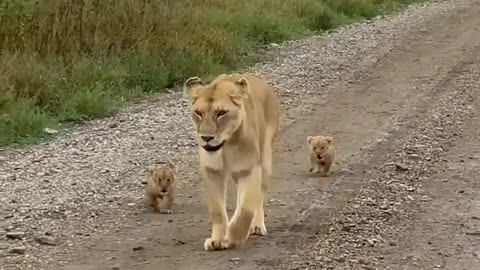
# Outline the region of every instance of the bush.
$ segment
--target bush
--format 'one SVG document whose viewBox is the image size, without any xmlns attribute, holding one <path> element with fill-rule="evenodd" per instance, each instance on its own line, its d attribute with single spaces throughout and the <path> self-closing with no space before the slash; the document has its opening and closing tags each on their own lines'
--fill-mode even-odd
<svg viewBox="0 0 480 270">
<path fill-rule="evenodd" d="M 414 0 L 255 0 L 245 1 L 223 0 L 63 0 L 3 0 L 0 5 L 0 144 L 22 143 L 44 136 L 43 128 L 57 125 L 59 121 L 75 121 L 108 115 L 131 98 L 162 91 L 166 88 L 175 86 L 190 76 L 205 76 L 238 69 L 258 59 L 257 48 L 264 44 L 302 37 L 326 30 L 350 21 L 374 16 Z"/>
</svg>

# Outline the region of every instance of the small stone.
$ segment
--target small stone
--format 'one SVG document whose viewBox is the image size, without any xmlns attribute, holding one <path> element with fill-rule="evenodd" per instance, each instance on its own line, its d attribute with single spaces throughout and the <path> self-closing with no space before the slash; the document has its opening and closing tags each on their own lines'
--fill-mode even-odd
<svg viewBox="0 0 480 270">
<path fill-rule="evenodd" d="M 356 226 L 357 225 L 353 224 L 346 224 L 342 227 L 342 231 L 348 232 L 352 231 L 350 230 Z"/>
<path fill-rule="evenodd" d="M 14 247 L 10 249 L 9 248 L 9 253 L 13 254 L 17 254 L 21 255 L 25 254 L 26 250 L 27 249 L 23 246 L 17 246 L 19 247 Z"/>
<path fill-rule="evenodd" d="M 119 125 L 115 122 L 110 123 L 108 124 L 108 128 L 115 128 Z"/>
<path fill-rule="evenodd" d="M 338 262 L 344 262 L 347 260 L 342 256 L 341 256 L 334 259 Z"/>
<path fill-rule="evenodd" d="M 411 154 L 408 156 L 410 159 L 417 160 L 421 159 L 421 156 L 417 154 Z"/>
<path fill-rule="evenodd" d="M 184 245 L 187 243 L 181 240 L 177 240 L 175 244 L 178 245 Z"/>
<path fill-rule="evenodd" d="M 45 128 L 44 131 L 49 134 L 54 134 L 58 133 L 58 131 L 54 129 L 49 128 Z"/>
<path fill-rule="evenodd" d="M 25 232 L 22 232 L 19 231 L 15 232 L 10 232 L 6 233 L 6 236 L 7 238 L 19 240 L 24 238 L 25 234 Z"/>
<path fill-rule="evenodd" d="M 43 245 L 54 246 L 58 245 L 58 244 L 55 238 L 47 236 L 39 236 L 34 239 L 40 244 Z"/>
<path fill-rule="evenodd" d="M 341 172 L 346 174 L 353 175 L 353 172 L 351 170 L 344 168 L 340 170 L 342 171 Z"/>
<path fill-rule="evenodd" d="M 228 260 L 234 263 L 237 264 L 241 261 L 241 258 L 237 257 L 233 257 L 235 258 L 231 258 Z"/>
<path fill-rule="evenodd" d="M 132 248 L 134 252 L 135 251 L 139 251 L 144 250 L 144 247 L 142 246 L 137 246 Z"/>
<path fill-rule="evenodd" d="M 408 169 L 408 168 L 401 164 L 395 164 L 395 169 L 398 171 L 407 171 Z"/>
</svg>

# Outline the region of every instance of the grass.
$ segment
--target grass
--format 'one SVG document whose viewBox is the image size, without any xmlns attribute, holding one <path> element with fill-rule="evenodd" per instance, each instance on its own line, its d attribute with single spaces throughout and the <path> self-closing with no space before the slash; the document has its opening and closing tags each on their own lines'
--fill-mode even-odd
<svg viewBox="0 0 480 270">
<path fill-rule="evenodd" d="M 107 116 L 133 98 L 164 90 L 180 83 L 189 76 L 205 76 L 239 69 L 259 59 L 258 48 L 265 44 L 303 37 L 330 29 L 343 24 L 389 12 L 416 0 L 252 0 L 246 1 L 224 0 L 4 0 L 0 2 L 0 145 L 34 142 L 48 134 L 43 131 L 45 127 L 55 128 L 61 123 L 83 120 Z"/>
</svg>

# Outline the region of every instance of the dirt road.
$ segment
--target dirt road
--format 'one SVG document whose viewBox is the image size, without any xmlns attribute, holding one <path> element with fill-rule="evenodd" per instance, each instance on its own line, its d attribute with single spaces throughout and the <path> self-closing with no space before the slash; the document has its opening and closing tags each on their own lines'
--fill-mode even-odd
<svg viewBox="0 0 480 270">
<path fill-rule="evenodd" d="M 480 104 L 480 1 L 442 1 L 423 7 L 415 7 L 393 17 L 359 25 L 329 35 L 287 45 L 276 50 L 282 57 L 256 68 L 279 89 L 284 110 L 282 131 L 275 150 L 275 180 L 266 209 L 268 236 L 251 238 L 243 249 L 207 253 L 202 250 L 203 241 L 210 233 L 193 147 L 177 149 L 182 159 L 180 191 L 173 215 L 151 214 L 144 207 L 141 165 L 147 165 L 155 159 L 155 140 L 145 143 L 153 130 L 146 130 L 127 146 L 111 139 L 109 130 L 96 135 L 97 147 L 109 147 L 113 157 L 124 155 L 125 162 L 113 159 L 104 177 L 86 171 L 106 168 L 70 166 L 57 173 L 67 181 L 79 176 L 79 185 L 99 177 L 102 192 L 76 194 L 65 190 L 65 202 L 83 196 L 95 197 L 97 205 L 75 201 L 68 209 L 70 214 L 77 207 L 80 214 L 38 218 L 35 226 L 24 225 L 31 221 L 19 212 L 18 203 L 4 200 L 2 228 L 6 233 L 21 230 L 27 232 L 22 244 L 29 247 L 24 255 L 11 255 L 7 250 L 19 244 L 16 239 L 5 241 L 0 269 L 63 269 L 68 270 L 133 269 L 137 270 L 162 269 L 416 269 L 480 269 Z M 338 161 L 330 178 L 315 177 L 306 172 L 306 136 L 318 133 L 333 135 L 337 149 Z M 7 174 L 21 182 L 29 176 L 14 172 L 33 165 L 20 160 L 47 148 L 56 153 L 75 139 L 68 135 L 57 145 L 41 145 L 35 148 L 5 150 Z M 35 235 L 46 230 L 59 242 L 52 247 L 35 243 Z M 86 135 L 109 122 L 101 120 L 73 132 Z M 150 104 L 122 114 L 145 116 L 157 106 Z M 351 53 L 327 58 L 325 51 L 336 51 L 334 46 L 347 46 Z M 91 162 L 107 162 L 99 157 L 84 157 Z M 86 174 L 72 175 L 63 172 L 76 169 Z M 24 196 L 28 193 L 28 188 L 14 189 Z M 1 195 L 8 198 L 8 185 Z M 113 166 L 124 166 L 131 169 L 119 170 Z M 43 174 L 37 174 L 38 179 L 49 179 Z M 233 196 L 228 205 L 233 210 Z M 328 70 L 321 64 L 329 62 Z M 113 178 L 108 170 L 117 172 Z M 47 164 L 55 163 L 55 156 Z"/>
</svg>

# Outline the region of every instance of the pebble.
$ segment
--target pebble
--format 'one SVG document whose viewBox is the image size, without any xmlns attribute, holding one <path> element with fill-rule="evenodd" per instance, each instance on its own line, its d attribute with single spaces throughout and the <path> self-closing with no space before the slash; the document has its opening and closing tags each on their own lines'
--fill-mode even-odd
<svg viewBox="0 0 480 270">
<path fill-rule="evenodd" d="M 9 249 L 9 253 L 14 254 L 22 255 L 26 253 L 26 248 L 23 246 L 16 246 L 18 247 L 13 247 Z"/>
<path fill-rule="evenodd" d="M 58 245 L 57 240 L 55 238 L 48 236 L 38 236 L 34 238 L 39 244 L 44 245 L 50 246 L 54 246 Z"/>
<path fill-rule="evenodd" d="M 6 235 L 7 238 L 19 240 L 24 238 L 25 234 L 25 232 L 15 231 L 13 232 L 7 232 Z"/>
<path fill-rule="evenodd" d="M 135 251 L 139 251 L 144 250 L 144 247 L 142 246 L 137 246 L 132 248 L 134 252 Z"/>
</svg>

